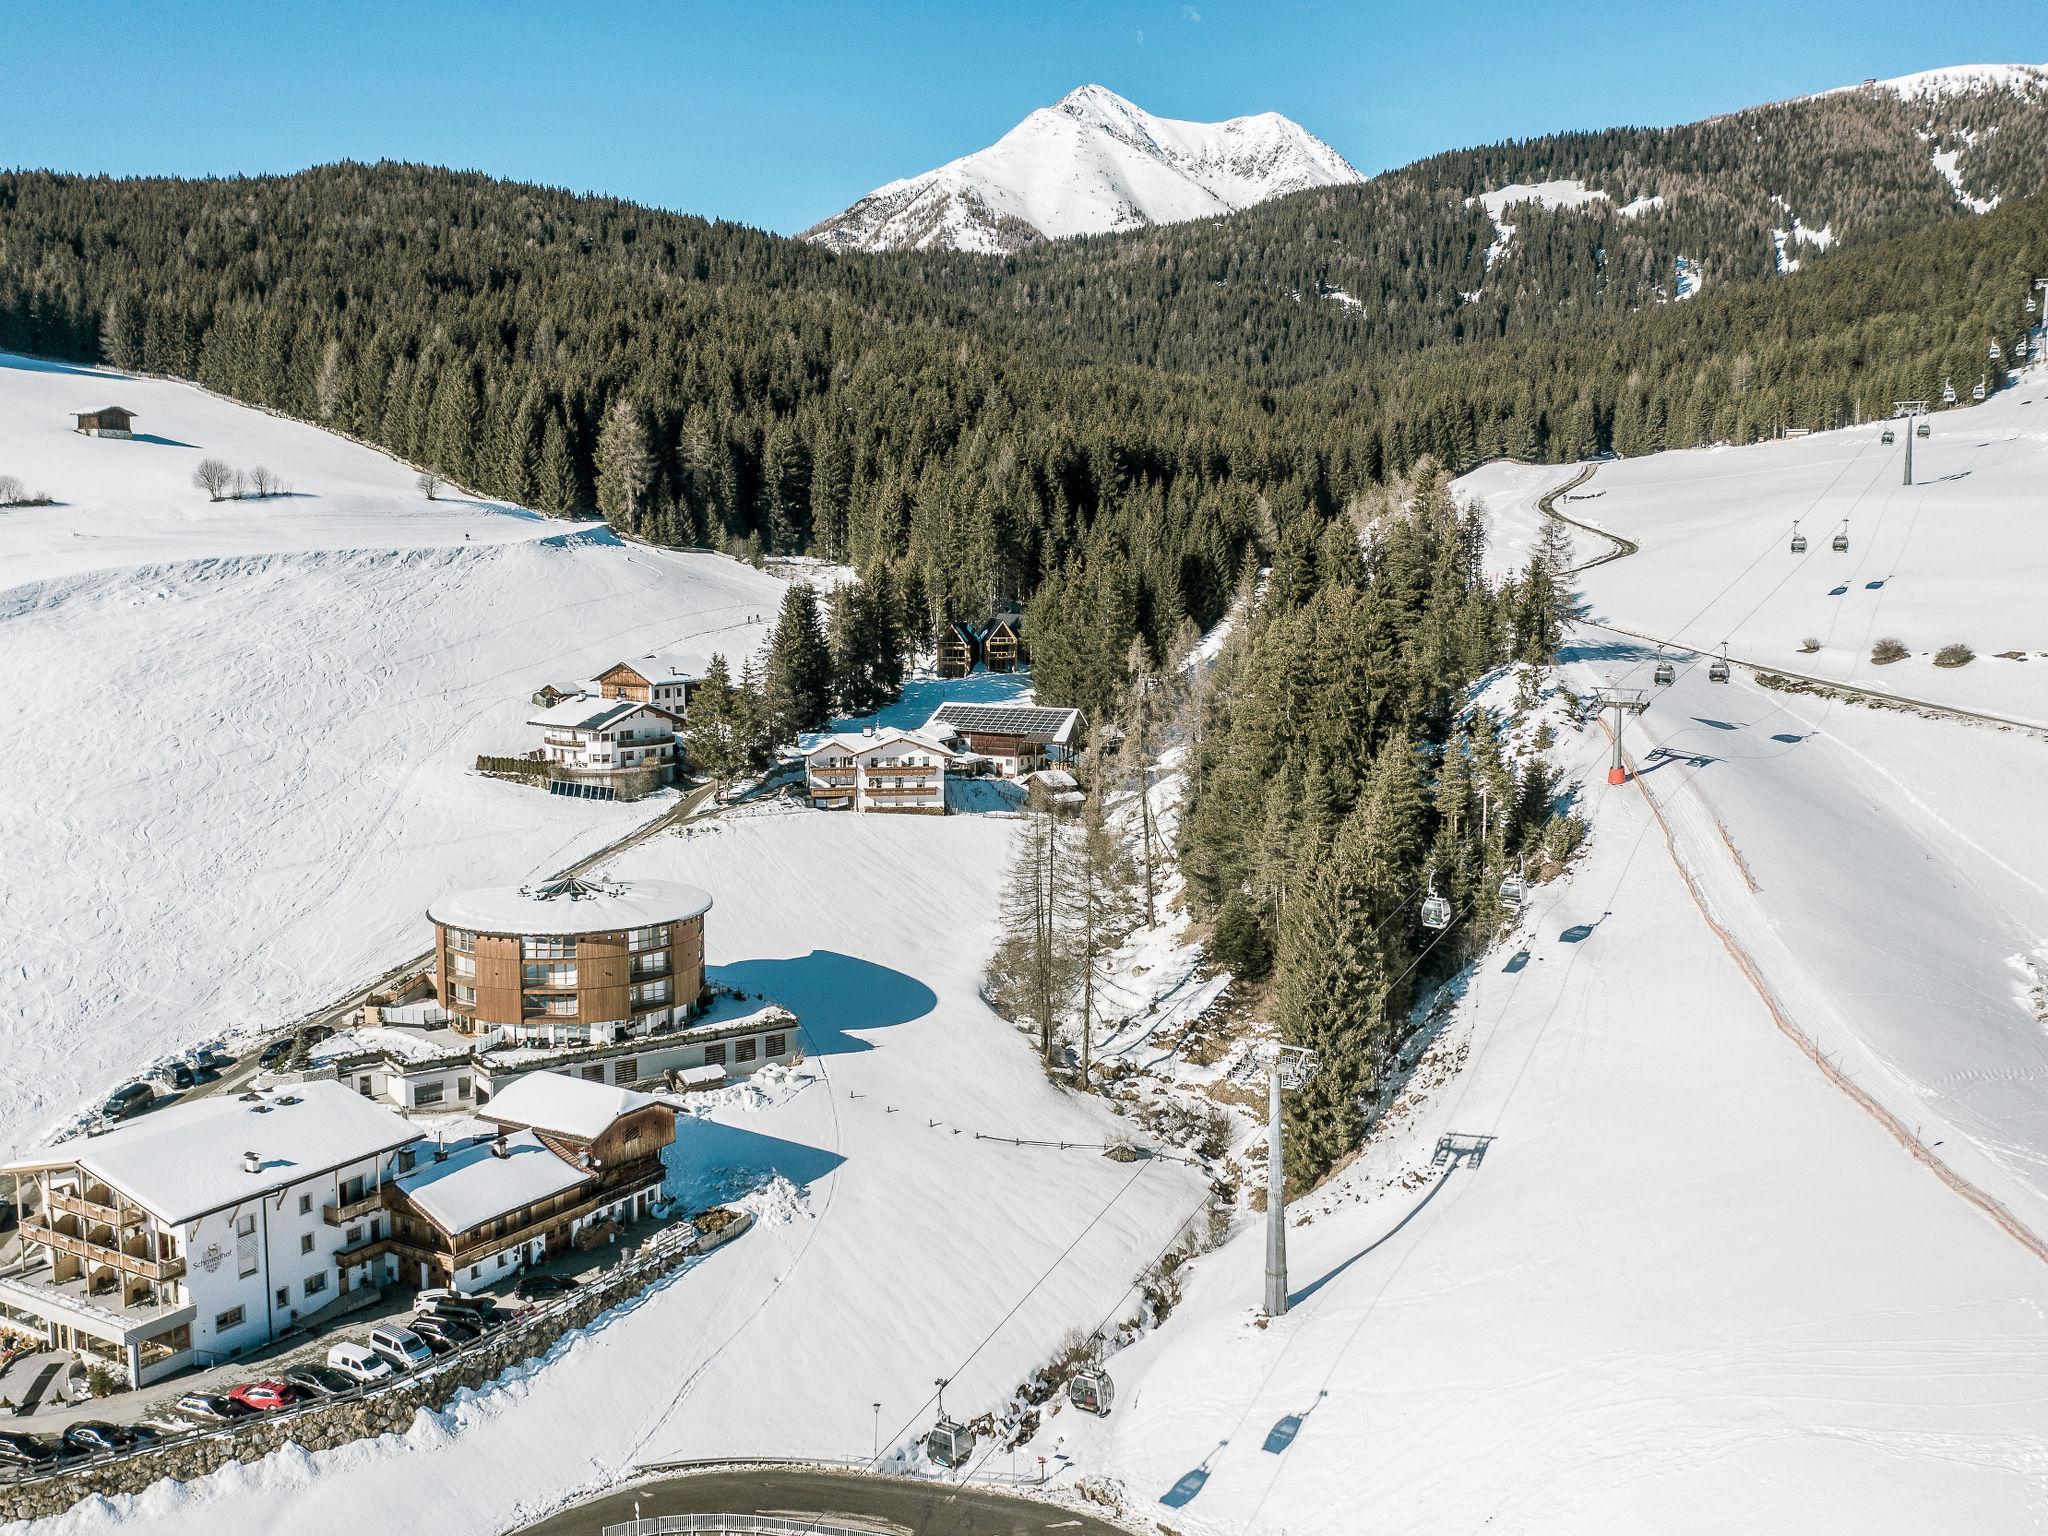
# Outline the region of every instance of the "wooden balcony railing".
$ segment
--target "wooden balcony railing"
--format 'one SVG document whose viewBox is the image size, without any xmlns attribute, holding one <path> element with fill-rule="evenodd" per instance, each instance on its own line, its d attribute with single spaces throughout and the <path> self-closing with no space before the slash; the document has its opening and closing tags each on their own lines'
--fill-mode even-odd
<svg viewBox="0 0 2048 1536">
<path fill-rule="evenodd" d="M 160 1282 L 177 1278 L 186 1271 L 183 1258 L 156 1260 L 146 1255 L 135 1255 L 58 1231 L 44 1222 L 31 1220 L 23 1223 L 21 1229 L 24 1241 L 42 1244 L 90 1263 L 107 1266 L 121 1272 Z"/>
<path fill-rule="evenodd" d="M 345 1225 L 382 1208 L 382 1189 L 372 1189 L 354 1201 L 342 1203 L 328 1203 L 323 1206 L 323 1216 L 327 1225 L 336 1227 Z"/>
<path fill-rule="evenodd" d="M 59 1189 L 52 1189 L 47 1192 L 47 1202 L 53 1209 L 65 1211 L 85 1219 L 120 1228 L 140 1225 L 146 1221 L 146 1214 L 137 1210 L 123 1211 L 116 1207 Z"/>
</svg>

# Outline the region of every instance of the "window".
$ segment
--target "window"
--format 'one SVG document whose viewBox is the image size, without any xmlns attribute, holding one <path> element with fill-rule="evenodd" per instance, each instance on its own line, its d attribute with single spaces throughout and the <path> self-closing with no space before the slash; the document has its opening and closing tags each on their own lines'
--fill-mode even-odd
<svg viewBox="0 0 2048 1536">
<path fill-rule="evenodd" d="M 455 1002 L 460 1005 L 474 1007 L 477 1001 L 477 995 L 474 987 L 457 983 L 453 989 Z"/>
<path fill-rule="evenodd" d="M 310 1193 L 302 1193 L 299 1198 L 298 1209 L 301 1215 L 311 1214 L 312 1206 L 312 1197 Z"/>
<path fill-rule="evenodd" d="M 371 1075 L 366 1074 L 358 1078 L 358 1090 L 361 1096 L 368 1097 L 373 1097 L 373 1079 Z"/>
<path fill-rule="evenodd" d="M 308 1277 L 303 1283 L 303 1291 L 305 1296 L 310 1297 L 323 1293 L 327 1290 L 329 1276 L 323 1272 Z"/>
<path fill-rule="evenodd" d="M 631 989 L 631 1000 L 634 1005 L 655 1004 L 668 1001 L 670 994 L 670 981 L 665 978 L 657 981 L 634 984 Z"/>
<path fill-rule="evenodd" d="M 480 1278 L 481 1270 L 480 1265 L 473 1265 L 469 1267 L 469 1277 L 472 1279 Z"/>
<path fill-rule="evenodd" d="M 670 963 L 667 948 L 636 954 L 632 962 L 632 970 L 635 975 L 646 975 L 655 974 L 665 971 Z"/>
<path fill-rule="evenodd" d="M 573 959 L 576 954 L 576 939 L 572 936 L 531 936 L 521 939 L 522 959 L 528 960 Z"/>
<path fill-rule="evenodd" d="M 446 931 L 447 946 L 450 950 L 473 954 L 476 936 L 473 932 L 452 928 Z"/>
<path fill-rule="evenodd" d="M 473 979 L 476 974 L 476 963 L 474 955 L 469 953 L 456 953 L 451 956 L 451 972 L 453 976 Z"/>
<path fill-rule="evenodd" d="M 573 988 L 578 984 L 577 966 L 573 963 L 526 963 L 522 969 L 523 981 L 530 986 Z"/>
<path fill-rule="evenodd" d="M 245 1278 L 255 1275 L 259 1266 L 256 1239 L 256 1218 L 253 1214 L 238 1216 L 236 1224 L 238 1268 L 238 1277 Z"/>
<path fill-rule="evenodd" d="M 291 1292 L 289 1285 L 278 1287 L 275 1293 L 275 1304 L 278 1309 L 286 1309 L 290 1306 Z"/>
<path fill-rule="evenodd" d="M 363 1235 L 363 1227 L 358 1226 L 348 1228 L 345 1232 L 344 1245 L 351 1248 L 361 1242 Z"/>
<path fill-rule="evenodd" d="M 216 1315 L 214 1322 L 215 1332 L 224 1332 L 240 1326 L 245 1318 L 245 1308 L 240 1305 Z"/>
<path fill-rule="evenodd" d="M 757 1042 L 750 1037 L 736 1042 L 735 1061 L 739 1063 L 749 1062 L 756 1058 L 757 1050 Z"/>
<path fill-rule="evenodd" d="M 631 930 L 628 935 L 628 950 L 636 954 L 665 947 L 668 937 L 668 925 L 664 924 Z"/>
<path fill-rule="evenodd" d="M 425 1107 L 441 1103 L 445 1096 L 445 1082 L 436 1082 L 416 1084 L 413 1101 L 414 1107 Z"/>
<path fill-rule="evenodd" d="M 577 999 L 572 995 L 567 996 L 550 994 L 529 993 L 523 995 L 523 1012 L 530 1015 L 574 1017 L 578 1010 Z"/>
<path fill-rule="evenodd" d="M 727 1060 L 727 1049 L 725 1043 L 721 1042 L 706 1045 L 704 1049 L 704 1064 L 709 1065 L 725 1065 Z"/>
<path fill-rule="evenodd" d="M 511 1260 L 511 1255 L 508 1251 L 498 1254 L 497 1261 L 497 1268 L 502 1269 L 509 1267 Z"/>
<path fill-rule="evenodd" d="M 304 1232 L 301 1236 L 301 1254 L 309 1254 L 313 1252 L 315 1243 L 313 1234 Z"/>
<path fill-rule="evenodd" d="M 784 1054 L 786 1050 L 786 1035 L 778 1033 L 766 1036 L 764 1051 L 767 1056 L 774 1057 Z"/>
<path fill-rule="evenodd" d="M 463 1075 L 457 1079 L 457 1099 L 468 1099 L 472 1091 L 472 1079 Z"/>
</svg>

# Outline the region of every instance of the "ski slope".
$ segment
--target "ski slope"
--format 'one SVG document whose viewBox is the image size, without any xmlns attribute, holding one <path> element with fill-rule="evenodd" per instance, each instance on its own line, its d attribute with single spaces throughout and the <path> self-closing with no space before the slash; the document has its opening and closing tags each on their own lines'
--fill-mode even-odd
<svg viewBox="0 0 2048 1536">
<path fill-rule="evenodd" d="M 1886 446 L 1883 422 L 1749 447 L 1679 451 L 1602 464 L 1558 511 L 1641 544 L 1640 553 L 1583 572 L 1582 589 L 1591 618 L 1703 652 L 1726 643 L 1735 658 L 1911 697 L 2048 725 L 2048 607 L 2038 595 L 2048 568 L 2048 522 L 2039 515 L 2048 491 L 2048 371 L 2035 370 L 1981 405 L 1936 412 L 1914 446 L 1914 484 L 1903 484 L 1905 429 Z M 1539 494 L 1571 477 L 1573 468 L 1492 464 L 1459 482 L 1461 490 L 1482 499 L 1496 519 L 1495 557 L 1507 565 L 1525 562 Z M 1958 640 L 1976 651 L 1976 661 L 1954 670 L 1933 665 L 1933 653 Z M 1913 654 L 1888 666 L 1871 663 L 1872 644 L 1897 637 Z M 1582 562 L 1607 551 L 1606 542 L 1581 532 L 1574 545 Z M 1809 543 L 1804 556 L 1788 551 L 1795 519 Z M 1850 550 L 1834 553 L 1831 537 L 1846 520 Z"/>
<path fill-rule="evenodd" d="M 57 499 L 56 507 L 0 511 L 0 641 L 9 660 L 17 732 L 35 746 L 0 763 L 0 928 L 9 985 L 0 1006 L 0 1149 L 21 1147 L 163 1053 L 237 1029 L 277 1025 L 338 996 L 426 946 L 425 904 L 455 884 L 512 880 L 555 869 L 660 812 L 670 795 L 629 807 L 564 801 L 473 773 L 477 754 L 525 751 L 534 687 L 579 681 L 609 662 L 661 646 L 740 653 L 756 644 L 783 586 L 730 560 L 626 547 L 607 533 L 468 498 L 426 503 L 406 467 L 372 450 L 181 385 L 0 358 L 0 468 Z M 212 504 L 188 482 L 203 456 L 271 468 L 297 488 L 287 500 Z M 70 413 L 111 403 L 138 413 L 136 441 L 88 439 L 70 432 Z"/>
<path fill-rule="evenodd" d="M 1106 1421 L 1061 1411 L 1031 1449 L 1055 1457 L 1064 1482 L 1111 1487 L 1129 1516 L 1193 1536 L 1412 1530 L 1596 1533 L 1773 1530 L 1869 1533 L 2038 1529 L 2048 1457 L 2048 1266 L 1939 1180 L 1787 1037 L 1696 901 L 1643 791 L 1673 813 L 1735 771 L 1672 760 L 1622 789 L 1605 786 L 1606 738 L 1591 726 L 1564 741 L 1594 822 L 1591 848 L 1563 879 L 1539 889 L 1515 934 L 1477 965 L 1416 1083 L 1362 1158 L 1296 1209 L 1290 1247 L 1294 1310 L 1267 1326 L 1256 1320 L 1264 1246 L 1256 1221 L 1192 1270 L 1185 1300 L 1164 1326 L 1110 1359 L 1119 1405 Z M 1887 867 L 1867 830 L 1836 845 L 1833 925 L 1850 945 L 1882 943 Z M 1758 795 L 1755 823 L 1730 822 L 1767 895 L 1808 849 L 1787 837 L 1812 806 Z M 1938 954 L 1971 913 L 1952 908 L 1948 926 L 1855 1000 L 1889 986 L 1941 987 L 1982 959 L 1985 946 Z M 1688 682 L 1642 722 L 1652 736 L 1686 713 L 1736 714 L 1725 692 Z M 1435 1138 L 1448 1130 L 1497 1136 L 1480 1168 L 1431 1166 Z M 1767 909 L 1795 952 L 1818 931 L 1810 910 Z M 1577 688 L 1612 666 L 1597 636 L 1567 670 Z M 1673 834 L 1688 865 L 1708 857 L 1690 825 Z M 1721 913 L 1727 882 L 1704 881 L 1706 900 Z M 1924 1033 L 1983 1024 L 1923 1019 Z"/>
</svg>

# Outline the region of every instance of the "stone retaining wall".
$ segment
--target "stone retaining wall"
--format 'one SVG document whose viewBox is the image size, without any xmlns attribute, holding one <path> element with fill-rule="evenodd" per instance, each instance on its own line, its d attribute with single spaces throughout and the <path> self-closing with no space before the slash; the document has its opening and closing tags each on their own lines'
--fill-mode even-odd
<svg viewBox="0 0 2048 1536">
<path fill-rule="evenodd" d="M 611 1271 L 526 1319 L 497 1331 L 419 1373 L 355 1396 L 315 1402 L 296 1410 L 173 1441 L 142 1451 L 75 1466 L 38 1479 L 0 1486 L 0 1521 L 47 1519 L 90 1497 L 139 1493 L 161 1480 L 190 1481 L 235 1462 L 255 1460 L 290 1443 L 312 1452 L 410 1429 L 419 1411 L 444 1409 L 463 1389 L 478 1391 L 509 1369 L 537 1357 L 562 1338 L 701 1255 L 740 1236 L 753 1224 L 751 1213 L 738 1212 L 739 1219 L 711 1235 L 661 1251 L 642 1250 Z"/>
</svg>

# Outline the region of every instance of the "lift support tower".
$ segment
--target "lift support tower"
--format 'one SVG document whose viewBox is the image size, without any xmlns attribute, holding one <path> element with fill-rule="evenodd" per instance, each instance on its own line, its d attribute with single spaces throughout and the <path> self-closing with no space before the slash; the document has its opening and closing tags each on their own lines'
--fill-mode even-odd
<svg viewBox="0 0 2048 1536">
<path fill-rule="evenodd" d="M 1285 1184 L 1282 1092 L 1299 1088 L 1314 1076 L 1320 1064 L 1314 1052 L 1301 1047 L 1276 1043 L 1267 1048 L 1266 1061 L 1269 1077 L 1269 1135 L 1267 1203 L 1267 1241 L 1264 1312 L 1267 1317 L 1282 1317 L 1289 1309 L 1285 1224 Z"/>
</svg>

